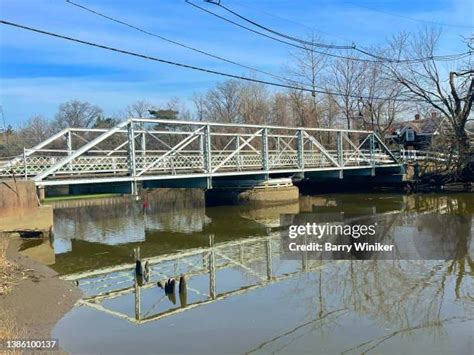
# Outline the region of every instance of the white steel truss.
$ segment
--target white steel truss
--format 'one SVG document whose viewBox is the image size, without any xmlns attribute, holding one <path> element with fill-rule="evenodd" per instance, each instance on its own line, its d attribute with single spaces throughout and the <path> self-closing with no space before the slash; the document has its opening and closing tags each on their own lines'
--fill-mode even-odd
<svg viewBox="0 0 474 355">
<path fill-rule="evenodd" d="M 218 176 L 291 173 L 299 173 L 307 171 L 338 170 L 355 169 L 400 166 L 400 162 L 373 131 L 329 129 L 217 123 L 158 119 L 139 119 L 131 118 L 109 129 L 79 128 L 67 128 L 32 148 L 24 149 L 24 154 L 0 165 L 0 178 L 23 178 L 33 180 L 37 186 L 122 181 L 134 181 L 204 177 L 210 178 Z"/>
</svg>

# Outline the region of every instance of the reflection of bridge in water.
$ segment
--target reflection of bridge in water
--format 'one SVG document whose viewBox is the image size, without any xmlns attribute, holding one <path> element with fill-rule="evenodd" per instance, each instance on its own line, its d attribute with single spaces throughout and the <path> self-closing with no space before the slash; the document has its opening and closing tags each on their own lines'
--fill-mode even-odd
<svg viewBox="0 0 474 355">
<path fill-rule="evenodd" d="M 137 324 L 141 324 L 161 319 L 230 297 L 239 295 L 297 276 L 303 272 L 315 270 L 324 264 L 318 260 L 309 260 L 305 255 L 298 261 L 281 259 L 279 237 L 267 236 L 214 244 L 211 236 L 209 247 L 192 249 L 179 253 L 143 259 L 142 262 L 148 261 L 151 269 L 150 278 L 144 285 L 134 277 L 135 264 L 131 263 L 87 272 L 65 275 L 62 279 L 75 281 L 79 284 L 85 295 L 78 303 Z M 168 296 L 157 285 L 158 280 L 162 282 L 170 278 L 178 279 L 183 274 L 186 278 L 186 293 L 181 293 L 176 289 L 179 299 L 179 305 L 176 305 L 176 294 Z M 130 297 L 133 297 L 133 315 L 131 307 Z M 128 303 L 129 307 L 124 309 L 123 305 Z"/>
</svg>

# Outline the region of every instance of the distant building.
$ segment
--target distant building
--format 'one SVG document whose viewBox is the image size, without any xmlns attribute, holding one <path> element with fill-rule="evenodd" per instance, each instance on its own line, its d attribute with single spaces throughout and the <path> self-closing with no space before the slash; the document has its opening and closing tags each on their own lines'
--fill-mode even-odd
<svg viewBox="0 0 474 355">
<path fill-rule="evenodd" d="M 442 118 L 438 116 L 436 112 L 432 112 L 431 115 L 425 118 L 421 118 L 419 114 L 416 114 L 413 120 L 393 123 L 387 131 L 385 137 L 388 142 L 401 148 L 413 150 L 427 150 L 431 145 L 434 136 L 436 135 L 442 121 Z"/>
</svg>

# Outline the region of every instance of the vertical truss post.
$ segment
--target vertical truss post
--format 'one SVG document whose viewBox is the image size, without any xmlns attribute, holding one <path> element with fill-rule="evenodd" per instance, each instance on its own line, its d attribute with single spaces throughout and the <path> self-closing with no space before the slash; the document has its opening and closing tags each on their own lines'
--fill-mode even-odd
<svg viewBox="0 0 474 355">
<path fill-rule="evenodd" d="M 262 131 L 262 167 L 264 171 L 268 172 L 269 168 L 269 161 L 268 142 L 268 129 L 266 126 Z"/>
<path fill-rule="evenodd" d="M 211 150 L 211 143 L 210 126 L 206 124 L 204 132 L 203 157 L 204 156 L 205 171 L 210 174 L 212 171 Z"/>
<path fill-rule="evenodd" d="M 304 161 L 304 134 L 303 129 L 299 129 L 297 133 L 297 154 L 298 166 L 300 169 L 304 169 L 305 162 Z"/>
<path fill-rule="evenodd" d="M 144 156 L 146 155 L 146 133 L 144 132 L 142 133 L 141 134 L 141 155 Z"/>
<path fill-rule="evenodd" d="M 25 181 L 28 177 L 27 162 L 27 160 L 26 150 L 24 147 L 23 150 L 23 157 L 24 171 L 24 175 Z"/>
<path fill-rule="evenodd" d="M 267 279 L 270 281 L 272 277 L 272 252 L 271 239 L 270 239 L 265 242 L 266 243 L 265 248 L 266 246 L 266 253 Z"/>
<path fill-rule="evenodd" d="M 216 295 L 216 281 L 215 266 L 215 262 L 214 241 L 214 235 L 211 234 L 209 237 L 209 242 L 211 249 L 209 255 L 209 274 L 210 280 L 209 291 L 209 295 L 211 299 L 215 299 Z"/>
<path fill-rule="evenodd" d="M 204 160 L 204 155 L 205 147 L 204 149 L 205 143 L 205 131 L 204 133 L 200 133 L 199 138 L 199 149 L 200 153 Z M 204 167 L 203 168 L 204 170 Z"/>
<path fill-rule="evenodd" d="M 131 183 L 131 191 L 132 195 L 137 195 L 138 191 L 137 187 L 137 183 L 135 179 L 136 177 L 135 143 L 134 123 L 131 119 L 128 125 L 128 162 L 128 166 L 130 175 L 133 179 Z"/>
<path fill-rule="evenodd" d="M 235 148 L 237 152 L 236 157 L 236 167 L 239 172 L 241 170 L 241 166 L 240 149 L 240 135 L 238 135 L 235 137 L 236 141 L 236 146 Z"/>
<path fill-rule="evenodd" d="M 71 131 L 68 131 L 66 137 L 67 143 L 67 147 L 68 155 L 71 155 L 73 150 L 72 135 Z"/>
<path fill-rule="evenodd" d="M 207 178 L 207 187 L 208 189 L 212 188 L 212 179 L 211 175 L 212 171 L 212 167 L 211 144 L 211 128 L 209 124 L 205 125 L 205 126 L 203 138 L 202 153 L 204 157 L 204 169 L 209 176 Z"/>
<path fill-rule="evenodd" d="M 337 152 L 337 161 L 340 167 L 339 174 L 339 178 L 342 179 L 343 177 L 344 154 L 343 147 L 342 132 L 340 131 L 339 130 L 336 134 Z"/>
<path fill-rule="evenodd" d="M 136 320 L 140 320 L 141 316 L 141 289 L 138 283 L 137 275 L 135 275 L 135 281 L 134 285 L 135 297 L 134 301 L 135 309 L 135 318 Z M 134 254 L 135 260 L 140 260 L 140 247 L 136 247 L 138 248 L 134 248 Z"/>
<path fill-rule="evenodd" d="M 66 135 L 67 149 L 67 153 L 69 157 L 72 154 L 73 150 L 72 136 L 72 132 L 69 130 L 68 130 Z M 68 165 L 68 170 L 72 171 L 72 165 L 70 162 Z"/>
<path fill-rule="evenodd" d="M 372 167 L 371 171 L 371 175 L 374 176 L 375 176 L 375 140 L 374 133 L 373 131 L 370 135 L 369 140 L 370 158 L 371 167 Z"/>
</svg>

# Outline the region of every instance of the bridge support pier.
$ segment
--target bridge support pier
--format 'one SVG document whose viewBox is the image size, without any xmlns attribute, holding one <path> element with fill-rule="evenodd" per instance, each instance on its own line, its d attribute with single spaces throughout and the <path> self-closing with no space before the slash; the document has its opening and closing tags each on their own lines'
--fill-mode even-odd
<svg viewBox="0 0 474 355">
<path fill-rule="evenodd" d="M 299 193 L 298 187 L 294 186 L 290 179 L 268 179 L 270 180 L 258 181 L 259 180 L 235 181 L 230 180 L 224 181 L 214 181 L 214 185 L 212 189 L 206 191 L 206 205 L 210 206 L 217 205 L 234 205 L 261 204 L 270 205 L 298 201 Z"/>
</svg>

